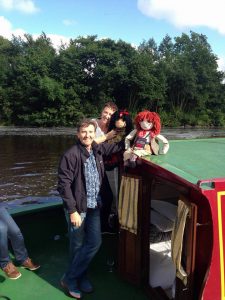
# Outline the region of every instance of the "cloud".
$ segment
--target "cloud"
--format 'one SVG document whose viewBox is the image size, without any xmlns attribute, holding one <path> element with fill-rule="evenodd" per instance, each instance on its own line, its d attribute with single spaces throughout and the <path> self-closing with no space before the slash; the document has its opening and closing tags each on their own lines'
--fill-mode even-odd
<svg viewBox="0 0 225 300">
<path fill-rule="evenodd" d="M 0 0 L 0 7 L 4 8 L 3 9 L 11 11 L 12 10 L 16 10 L 25 13 L 30 14 L 38 12 L 40 9 L 35 5 L 34 1 L 30 0 Z"/>
<path fill-rule="evenodd" d="M 65 19 L 61 22 L 66 26 L 72 26 L 77 24 L 77 22 L 73 20 Z"/>
<path fill-rule="evenodd" d="M 9 20 L 4 17 L 5 16 L 0 16 L 0 36 L 2 36 L 8 39 L 9 40 L 11 40 L 13 35 L 17 37 L 19 37 L 19 35 L 22 39 L 24 38 L 24 34 L 28 33 L 27 32 L 21 28 L 13 28 L 13 27 Z M 61 35 L 51 34 L 46 34 L 46 36 L 50 38 L 54 48 L 57 49 L 63 44 L 68 45 L 70 40 L 70 38 Z M 33 38 L 36 39 L 41 35 L 39 34 L 32 34 Z"/>
<path fill-rule="evenodd" d="M 60 35 L 52 34 L 46 34 L 47 37 L 50 38 L 51 42 L 52 42 L 53 46 L 55 49 L 59 49 L 59 48 L 62 44 L 67 46 L 69 44 L 70 40 L 70 38 Z M 41 35 L 39 34 L 34 34 L 32 35 L 34 39 L 36 39 Z"/>
<path fill-rule="evenodd" d="M 223 71 L 224 73 L 225 69 L 225 56 L 223 57 L 218 58 L 217 62 L 218 64 L 218 70 Z"/>
<path fill-rule="evenodd" d="M 187 27 L 204 26 L 216 30 L 220 33 L 225 35 L 225 29 L 224 6 L 224 0 L 217 0 L 211 1 L 201 0 L 195 1 L 197 0 L 138 0 L 137 3 L 138 9 L 145 15 L 158 19 L 163 20 L 167 20 L 175 26 L 179 28 Z"/>
<path fill-rule="evenodd" d="M 4 16 L 0 16 L 0 36 L 2 36 L 10 40 L 12 37 L 12 35 L 19 36 L 23 36 L 25 33 L 26 32 L 22 29 L 21 28 L 13 29 L 12 25 Z"/>
</svg>

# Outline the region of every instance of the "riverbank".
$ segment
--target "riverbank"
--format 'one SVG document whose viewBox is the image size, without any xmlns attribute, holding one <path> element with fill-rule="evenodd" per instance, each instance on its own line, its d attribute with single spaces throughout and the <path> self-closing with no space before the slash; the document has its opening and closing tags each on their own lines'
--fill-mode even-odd
<svg viewBox="0 0 225 300">
<path fill-rule="evenodd" d="M 16 136 L 14 135 L 21 136 L 73 136 L 77 133 L 75 127 L 53 127 L 49 128 L 43 127 L 26 127 L 4 126 L 0 126 L 0 136 Z M 225 137 L 225 128 L 194 128 L 190 127 L 182 128 L 166 128 L 162 128 L 161 133 L 169 139 L 185 139 L 198 138 L 221 137 Z"/>
<path fill-rule="evenodd" d="M 63 127 L 53 127 L 49 128 L 45 127 L 26 127 L 8 126 L 0 126 L 0 136 L 5 135 L 51 135 L 74 135 L 76 131 L 75 128 Z"/>
</svg>

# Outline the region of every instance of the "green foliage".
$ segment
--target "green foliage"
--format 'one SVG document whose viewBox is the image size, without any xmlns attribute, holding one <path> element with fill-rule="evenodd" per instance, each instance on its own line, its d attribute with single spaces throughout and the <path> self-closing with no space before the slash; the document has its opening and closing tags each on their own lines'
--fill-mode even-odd
<svg viewBox="0 0 225 300">
<path fill-rule="evenodd" d="M 213 114 L 212 121 L 212 125 L 215 126 L 221 127 L 225 127 L 225 114 L 222 112 L 218 110 L 216 110 Z"/>
<path fill-rule="evenodd" d="M 98 40 L 97 36 L 79 37 L 70 41 L 69 46 L 62 45 L 57 53 L 48 37 L 43 32 L 35 41 L 30 34 L 25 35 L 25 39 L 15 37 L 10 41 L 0 36 L 0 124 L 30 125 L 37 126 L 73 126 L 83 117 L 98 117 L 102 109 L 103 104 L 108 101 L 115 101 L 119 108 L 127 108 L 133 117 L 139 111 L 145 109 L 156 111 L 160 114 L 163 126 L 225 126 L 225 95 L 224 72 L 218 71 L 217 58 L 213 53 L 206 36 L 193 32 L 189 32 L 173 39 L 167 35 L 158 46 L 152 37 L 148 41 L 144 41 L 136 48 L 121 40 L 104 39 Z"/>
</svg>

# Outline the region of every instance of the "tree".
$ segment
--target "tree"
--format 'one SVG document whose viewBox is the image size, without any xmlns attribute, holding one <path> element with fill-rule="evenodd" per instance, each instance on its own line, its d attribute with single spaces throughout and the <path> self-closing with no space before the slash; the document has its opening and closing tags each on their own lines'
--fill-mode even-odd
<svg viewBox="0 0 225 300">
<path fill-rule="evenodd" d="M 29 116 L 33 113 L 41 112 L 44 108 L 46 99 L 42 99 L 41 96 L 40 82 L 41 78 L 51 76 L 51 66 L 55 56 L 55 51 L 49 38 L 48 39 L 44 33 L 35 41 L 31 35 L 25 35 L 25 40 L 14 37 L 11 48 L 11 53 L 17 53 L 17 55 L 11 58 L 12 72 L 8 79 L 8 84 L 7 93 L 10 98 L 14 99 L 13 108 L 12 121 L 13 123 L 22 125 L 29 124 L 33 124 L 33 118 L 29 119 Z"/>
<path fill-rule="evenodd" d="M 11 46 L 11 43 L 6 39 L 1 36 L 0 37 L 0 67 L 1 65 L 0 72 L 0 123 L 6 123 L 10 122 L 12 111 L 11 107 L 10 106 L 10 102 L 6 94 L 7 81 L 11 71 L 11 66 L 10 61 L 9 50 Z"/>
<path fill-rule="evenodd" d="M 154 39 L 144 40 L 137 48 L 121 40 L 115 41 L 111 39 L 98 39 L 97 36 L 80 37 L 70 40 L 69 46 L 61 45 L 60 49 L 56 52 L 47 36 L 43 33 L 36 40 L 30 35 L 25 35 L 25 38 L 15 37 L 10 41 L 0 37 L 0 122 L 4 124 L 50 126 L 72 126 L 78 122 L 81 117 L 97 117 L 104 103 L 109 100 L 114 100 L 120 109 L 127 108 L 133 115 L 144 108 L 159 112 L 162 117 L 164 124 L 171 125 L 189 124 L 196 125 L 213 125 L 220 126 L 225 123 L 225 103 L 224 72 L 218 71 L 217 59 L 207 41 L 206 36 L 192 32 L 188 35 L 184 34 L 173 39 L 166 35 L 158 47 Z"/>
</svg>

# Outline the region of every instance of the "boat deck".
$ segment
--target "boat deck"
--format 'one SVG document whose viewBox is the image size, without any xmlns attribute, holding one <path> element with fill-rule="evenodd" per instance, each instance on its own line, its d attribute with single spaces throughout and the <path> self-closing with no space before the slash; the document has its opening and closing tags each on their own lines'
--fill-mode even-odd
<svg viewBox="0 0 225 300">
<path fill-rule="evenodd" d="M 1 297 L 2 299 L 13 300 L 61 300 L 70 298 L 64 292 L 59 283 L 61 277 L 67 266 L 68 243 L 68 239 L 66 235 L 66 226 L 61 207 L 56 210 L 50 210 L 46 215 L 40 211 L 34 214 L 20 215 L 15 218 L 24 235 L 27 248 L 31 257 L 41 264 L 41 268 L 34 272 L 20 268 L 22 275 L 18 280 L 10 280 L 5 278 L 4 274 L 0 269 L 0 295 L 8 298 Z M 101 248 L 90 267 L 90 277 L 93 283 L 95 290 L 94 294 L 84 294 L 84 299 L 97 300 L 110 300 L 121 299 L 144 300 L 148 299 L 143 289 L 136 287 L 121 279 L 116 270 L 117 258 L 117 235 L 103 234 L 103 243 Z M 109 267 L 106 263 L 109 258 L 115 259 L 115 266 L 113 266 L 113 272 L 109 272 Z"/>
<path fill-rule="evenodd" d="M 196 184 L 199 180 L 203 180 L 217 178 L 225 178 L 225 138 L 209 138 L 207 139 L 179 140 L 175 140 L 169 141 L 170 145 L 170 149 L 166 155 L 162 155 L 156 156 L 154 155 L 143 158 L 149 161 L 181 177 L 191 183 Z"/>
</svg>

